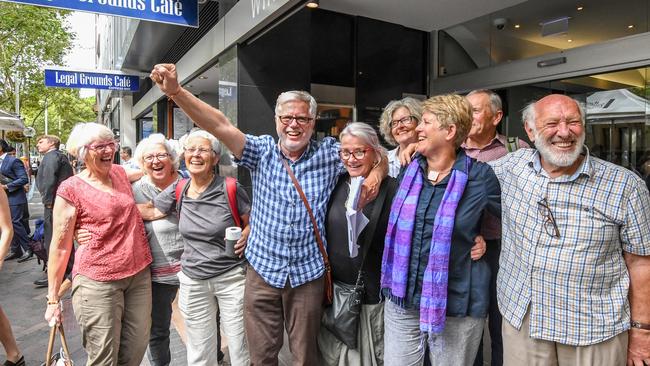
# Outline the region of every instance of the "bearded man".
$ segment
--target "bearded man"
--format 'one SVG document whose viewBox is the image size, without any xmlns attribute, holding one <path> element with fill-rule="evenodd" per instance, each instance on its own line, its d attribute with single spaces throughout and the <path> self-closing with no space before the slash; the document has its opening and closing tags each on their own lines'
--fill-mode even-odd
<svg viewBox="0 0 650 366">
<path fill-rule="evenodd" d="M 527 106 L 523 112 L 526 132 L 537 149 L 522 149 L 490 163 L 501 183 L 503 210 L 502 216 L 503 240 L 497 284 L 498 305 L 503 317 L 504 365 L 644 365 L 650 363 L 650 285 L 650 209 L 650 197 L 643 181 L 629 170 L 591 156 L 585 145 L 585 114 L 579 103 L 571 98 L 561 95 L 549 95 Z"/>
</svg>

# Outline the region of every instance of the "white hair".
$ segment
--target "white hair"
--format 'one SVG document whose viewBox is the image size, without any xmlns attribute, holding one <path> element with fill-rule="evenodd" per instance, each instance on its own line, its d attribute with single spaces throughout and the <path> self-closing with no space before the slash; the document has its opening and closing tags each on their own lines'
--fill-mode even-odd
<svg viewBox="0 0 650 366">
<path fill-rule="evenodd" d="M 525 106 L 522 110 L 522 120 L 533 132 L 537 132 L 536 125 L 536 112 L 535 108 L 537 101 L 532 101 Z M 581 122 L 584 127 L 585 125 L 585 112 L 583 104 L 577 100 L 571 98 L 576 104 L 579 110 Z"/>
<path fill-rule="evenodd" d="M 134 154 L 134 159 L 138 165 L 142 168 L 144 167 L 144 155 L 151 149 L 156 146 L 163 146 L 168 154 L 170 154 L 170 158 L 172 162 L 174 169 L 178 169 L 179 165 L 178 154 L 170 141 L 165 138 L 165 136 L 159 133 L 155 133 L 150 135 L 146 138 L 140 141 L 136 147 Z"/>
<path fill-rule="evenodd" d="M 339 141 L 342 141 L 343 137 L 347 136 L 351 136 L 359 138 L 366 144 L 372 148 L 376 152 L 378 157 L 381 158 L 382 155 L 385 155 L 385 148 L 380 145 L 378 136 L 375 130 L 369 125 L 365 123 L 359 122 L 352 122 L 347 125 L 341 132 L 339 135 Z"/>
<path fill-rule="evenodd" d="M 488 89 L 477 89 L 479 90 L 474 90 L 467 94 L 466 97 L 472 96 L 473 95 L 484 94 L 488 96 L 490 101 L 490 105 L 492 114 L 495 115 L 498 111 L 502 110 L 502 101 L 499 95 L 493 91 Z"/>
<path fill-rule="evenodd" d="M 198 129 L 190 132 L 185 139 L 181 141 L 183 147 L 187 147 L 187 143 L 191 138 L 198 137 L 206 139 L 210 142 L 212 149 L 217 156 L 220 156 L 221 152 L 221 145 L 217 138 L 211 134 L 204 130 Z"/>
<path fill-rule="evenodd" d="M 66 144 L 66 150 L 78 159 L 83 161 L 87 152 L 86 145 L 88 145 L 95 141 L 115 140 L 115 138 L 113 133 L 107 126 L 92 122 L 88 122 L 86 123 L 80 123 L 76 124 L 70 134 Z"/>
<path fill-rule="evenodd" d="M 275 109 L 275 115 L 278 116 L 280 115 L 282 106 L 286 103 L 292 101 L 301 101 L 307 103 L 309 106 L 309 113 L 310 117 L 315 118 L 317 111 L 317 104 L 314 98 L 308 92 L 304 91 L 297 91 L 287 91 L 280 94 L 277 99 Z"/>
</svg>

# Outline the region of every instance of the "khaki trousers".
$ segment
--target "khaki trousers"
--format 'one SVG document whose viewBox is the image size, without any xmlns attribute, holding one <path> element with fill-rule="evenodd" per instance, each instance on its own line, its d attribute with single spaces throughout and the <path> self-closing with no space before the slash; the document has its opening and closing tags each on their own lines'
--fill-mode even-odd
<svg viewBox="0 0 650 366">
<path fill-rule="evenodd" d="M 288 284 L 283 288 L 276 288 L 267 284 L 261 276 L 249 265 L 246 275 L 246 280 L 244 300 L 244 320 L 248 342 L 250 346 L 250 365 L 278 366 L 278 355 L 283 343 L 283 336 L 285 326 L 289 337 L 289 344 L 293 359 L 293 365 L 315 366 L 319 364 L 317 337 L 319 331 L 321 318 L 324 283 L 323 277 L 294 288 Z"/>
<path fill-rule="evenodd" d="M 115 281 L 103 282 L 95 281 L 82 275 L 76 275 L 73 280 L 72 295 L 72 300 L 75 316 L 81 329 L 82 343 L 88 355 L 87 366 L 111 366 L 115 365 L 134 366 L 140 365 L 145 353 L 150 335 L 151 313 L 151 278 L 149 266 L 142 271 L 130 277 Z"/>
<path fill-rule="evenodd" d="M 503 320 L 502 329 L 504 352 L 504 366 L 519 366 L 523 365 L 534 366 L 611 366 L 626 365 L 628 338 L 628 332 L 624 332 L 603 342 L 587 346 L 571 346 L 549 341 L 530 338 L 529 329 L 529 312 L 525 315 L 520 331 L 513 327 L 507 320 Z"/>
</svg>

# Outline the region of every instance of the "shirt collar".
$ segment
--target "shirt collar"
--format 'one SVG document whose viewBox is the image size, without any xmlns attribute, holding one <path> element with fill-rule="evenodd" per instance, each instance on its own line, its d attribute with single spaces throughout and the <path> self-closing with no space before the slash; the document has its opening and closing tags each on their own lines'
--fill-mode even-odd
<svg viewBox="0 0 650 366">
<path fill-rule="evenodd" d="M 5 159 L 7 155 L 7 153 L 4 153 L 0 155 L 0 160 Z"/>
<path fill-rule="evenodd" d="M 461 148 L 456 151 L 457 155 L 456 159 L 452 167 L 452 170 L 458 170 L 467 173 L 466 155 L 464 150 Z M 416 156 L 419 158 L 418 162 L 423 172 L 426 172 L 428 168 L 427 161 L 425 157 L 419 154 Z"/>
<path fill-rule="evenodd" d="M 493 139 L 487 144 L 484 146 L 480 148 L 468 147 L 465 141 L 462 143 L 461 148 L 465 149 L 476 150 L 483 150 L 494 145 L 499 144 L 503 146 L 506 146 L 507 138 L 503 135 L 497 133 Z"/>
<path fill-rule="evenodd" d="M 289 158 L 285 156 L 280 147 L 279 141 L 277 144 L 277 150 L 280 155 L 280 157 L 285 159 L 294 164 L 302 160 L 307 159 L 308 159 L 316 148 L 318 144 L 316 140 L 310 140 L 307 147 L 303 152 L 299 158 L 294 161 L 290 160 Z"/>
<path fill-rule="evenodd" d="M 582 162 L 576 171 L 570 176 L 563 176 L 566 178 L 562 179 L 568 181 L 573 181 L 582 175 L 589 177 L 593 176 L 594 170 L 588 147 L 583 145 L 583 152 L 584 158 Z M 542 174 L 548 176 L 547 172 L 542 168 L 539 151 L 535 150 L 528 163 L 529 166 L 538 174 Z"/>
</svg>

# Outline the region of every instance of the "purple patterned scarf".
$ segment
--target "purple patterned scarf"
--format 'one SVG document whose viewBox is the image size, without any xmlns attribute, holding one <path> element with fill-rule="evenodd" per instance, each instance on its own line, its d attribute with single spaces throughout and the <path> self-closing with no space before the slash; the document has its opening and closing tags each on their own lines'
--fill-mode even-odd
<svg viewBox="0 0 650 366">
<path fill-rule="evenodd" d="M 446 313 L 449 256 L 456 209 L 465 189 L 472 160 L 466 156 L 467 173 L 453 169 L 447 187 L 435 217 L 428 263 L 424 275 L 420 306 L 420 330 L 429 333 L 440 333 L 444 330 Z M 417 206 L 423 182 L 419 161 L 415 159 L 408 166 L 392 204 L 386 236 L 382 263 L 381 288 L 390 289 L 390 297 L 402 307 L 406 294 L 413 231 Z"/>
</svg>

